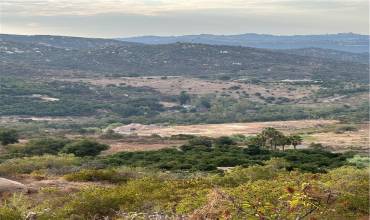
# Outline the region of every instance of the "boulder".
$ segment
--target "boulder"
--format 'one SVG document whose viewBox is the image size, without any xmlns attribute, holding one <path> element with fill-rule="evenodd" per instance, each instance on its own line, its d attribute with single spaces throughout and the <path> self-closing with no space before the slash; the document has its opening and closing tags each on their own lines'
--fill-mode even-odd
<svg viewBox="0 0 370 220">
<path fill-rule="evenodd" d="M 1 193 L 12 192 L 23 192 L 27 191 L 27 187 L 23 184 L 15 181 L 0 177 L 0 195 Z"/>
</svg>

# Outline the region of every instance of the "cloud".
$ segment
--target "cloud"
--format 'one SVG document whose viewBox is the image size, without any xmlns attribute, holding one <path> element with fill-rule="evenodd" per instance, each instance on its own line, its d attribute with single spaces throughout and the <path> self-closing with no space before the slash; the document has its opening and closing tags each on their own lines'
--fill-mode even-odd
<svg viewBox="0 0 370 220">
<path fill-rule="evenodd" d="M 288 34 L 351 32 L 368 33 L 368 2 L 363 0 L 140 0 L 34 0 L 2 0 L 2 32 L 25 34 L 52 34 L 108 37 L 142 35 L 175 35 L 205 33 L 225 34 L 250 32 Z"/>
<path fill-rule="evenodd" d="M 157 15 L 177 11 L 212 10 L 226 9 L 231 10 L 235 9 L 253 11 L 260 11 L 264 12 L 278 10 L 299 11 L 307 9 L 314 10 L 330 10 L 354 8 L 359 8 L 367 5 L 367 0 L 256 0 L 175 0 L 87 0 L 21 0 L 2 0 L 2 12 L 7 14 L 49 16 L 58 15 L 90 15 L 106 13 L 126 13 L 148 15 Z"/>
</svg>

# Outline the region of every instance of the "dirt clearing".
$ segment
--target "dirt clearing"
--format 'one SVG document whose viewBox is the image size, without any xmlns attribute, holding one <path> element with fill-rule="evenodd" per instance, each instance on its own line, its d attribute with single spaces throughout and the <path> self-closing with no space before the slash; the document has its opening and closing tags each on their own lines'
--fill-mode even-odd
<svg viewBox="0 0 370 220">
<path fill-rule="evenodd" d="M 310 135 L 305 139 L 304 144 L 308 145 L 313 142 L 322 144 L 335 150 L 346 150 L 365 151 L 369 151 L 369 124 L 363 124 L 359 126 L 359 131 L 351 131 L 342 133 L 330 132 L 315 133 Z"/>
<path fill-rule="evenodd" d="M 239 97 L 239 96 L 248 94 L 251 100 L 261 100 L 255 95 L 258 94 L 265 97 L 285 97 L 291 99 L 298 99 L 312 95 L 313 91 L 318 91 L 319 87 L 315 85 L 306 85 L 294 86 L 284 83 L 253 84 L 234 81 L 210 80 L 172 76 L 163 78 L 159 76 L 155 77 L 139 77 L 101 78 L 87 78 L 65 79 L 60 80 L 79 82 L 78 81 L 90 83 L 94 85 L 104 86 L 111 85 L 124 85 L 136 87 L 149 87 L 159 91 L 163 94 L 170 95 L 178 95 L 182 90 L 192 94 L 202 95 L 209 94 L 225 93 L 235 98 Z"/>
<path fill-rule="evenodd" d="M 181 134 L 187 134 L 201 136 L 217 137 L 234 135 L 235 134 L 252 135 L 256 134 L 262 131 L 263 128 L 269 127 L 273 127 L 278 129 L 286 133 L 289 133 L 299 129 L 312 128 L 321 127 L 338 123 L 338 121 L 332 120 L 300 120 L 298 121 L 284 121 L 264 122 L 242 123 L 209 124 L 193 125 L 162 126 L 145 125 L 141 126 L 136 125 L 136 126 L 131 125 L 121 126 L 114 129 L 115 132 L 120 133 L 127 134 L 129 131 L 140 136 L 149 136 L 155 134 L 165 137 Z"/>
</svg>

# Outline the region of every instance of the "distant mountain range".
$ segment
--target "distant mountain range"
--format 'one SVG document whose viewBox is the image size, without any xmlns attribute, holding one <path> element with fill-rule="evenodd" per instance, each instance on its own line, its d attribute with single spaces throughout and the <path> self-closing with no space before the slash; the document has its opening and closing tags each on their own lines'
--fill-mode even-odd
<svg viewBox="0 0 370 220">
<path fill-rule="evenodd" d="M 177 75 L 203 77 L 218 77 L 226 75 L 233 78 L 245 78 L 263 80 L 301 79 L 326 80 L 346 80 L 368 82 L 368 76 L 369 66 L 363 55 L 317 48 L 292 50 L 274 50 L 235 46 L 213 45 L 193 43 L 181 43 L 150 45 L 113 40 L 57 36 L 34 36 L 0 35 L 0 75 L 6 75 L 57 74 L 63 72 L 77 72 L 83 74 L 93 74 L 127 76 Z"/>
<path fill-rule="evenodd" d="M 149 44 L 167 44 L 179 42 L 188 43 L 197 43 L 215 45 L 220 45 L 241 46 L 261 48 L 272 49 L 289 49 L 312 48 L 319 48 L 337 50 L 356 53 L 362 53 L 369 52 L 369 35 L 362 35 L 350 33 L 329 34 L 323 35 L 300 35 L 284 36 L 276 35 L 256 34 L 229 35 L 212 35 L 208 34 L 196 35 L 174 36 L 148 36 L 125 38 L 119 38 L 119 40 L 130 42 Z"/>
</svg>

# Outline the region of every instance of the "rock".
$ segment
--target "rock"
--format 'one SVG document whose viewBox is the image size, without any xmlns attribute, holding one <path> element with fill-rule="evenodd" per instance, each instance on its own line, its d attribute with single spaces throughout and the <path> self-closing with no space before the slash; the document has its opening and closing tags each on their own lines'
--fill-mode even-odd
<svg viewBox="0 0 370 220">
<path fill-rule="evenodd" d="M 26 217 L 25 219 L 28 220 L 36 220 L 37 218 L 37 213 L 33 212 L 29 212 Z"/>
<path fill-rule="evenodd" d="M 11 192 L 23 192 L 27 191 L 27 187 L 23 184 L 15 181 L 4 178 L 0 178 L 0 193 Z"/>
</svg>

